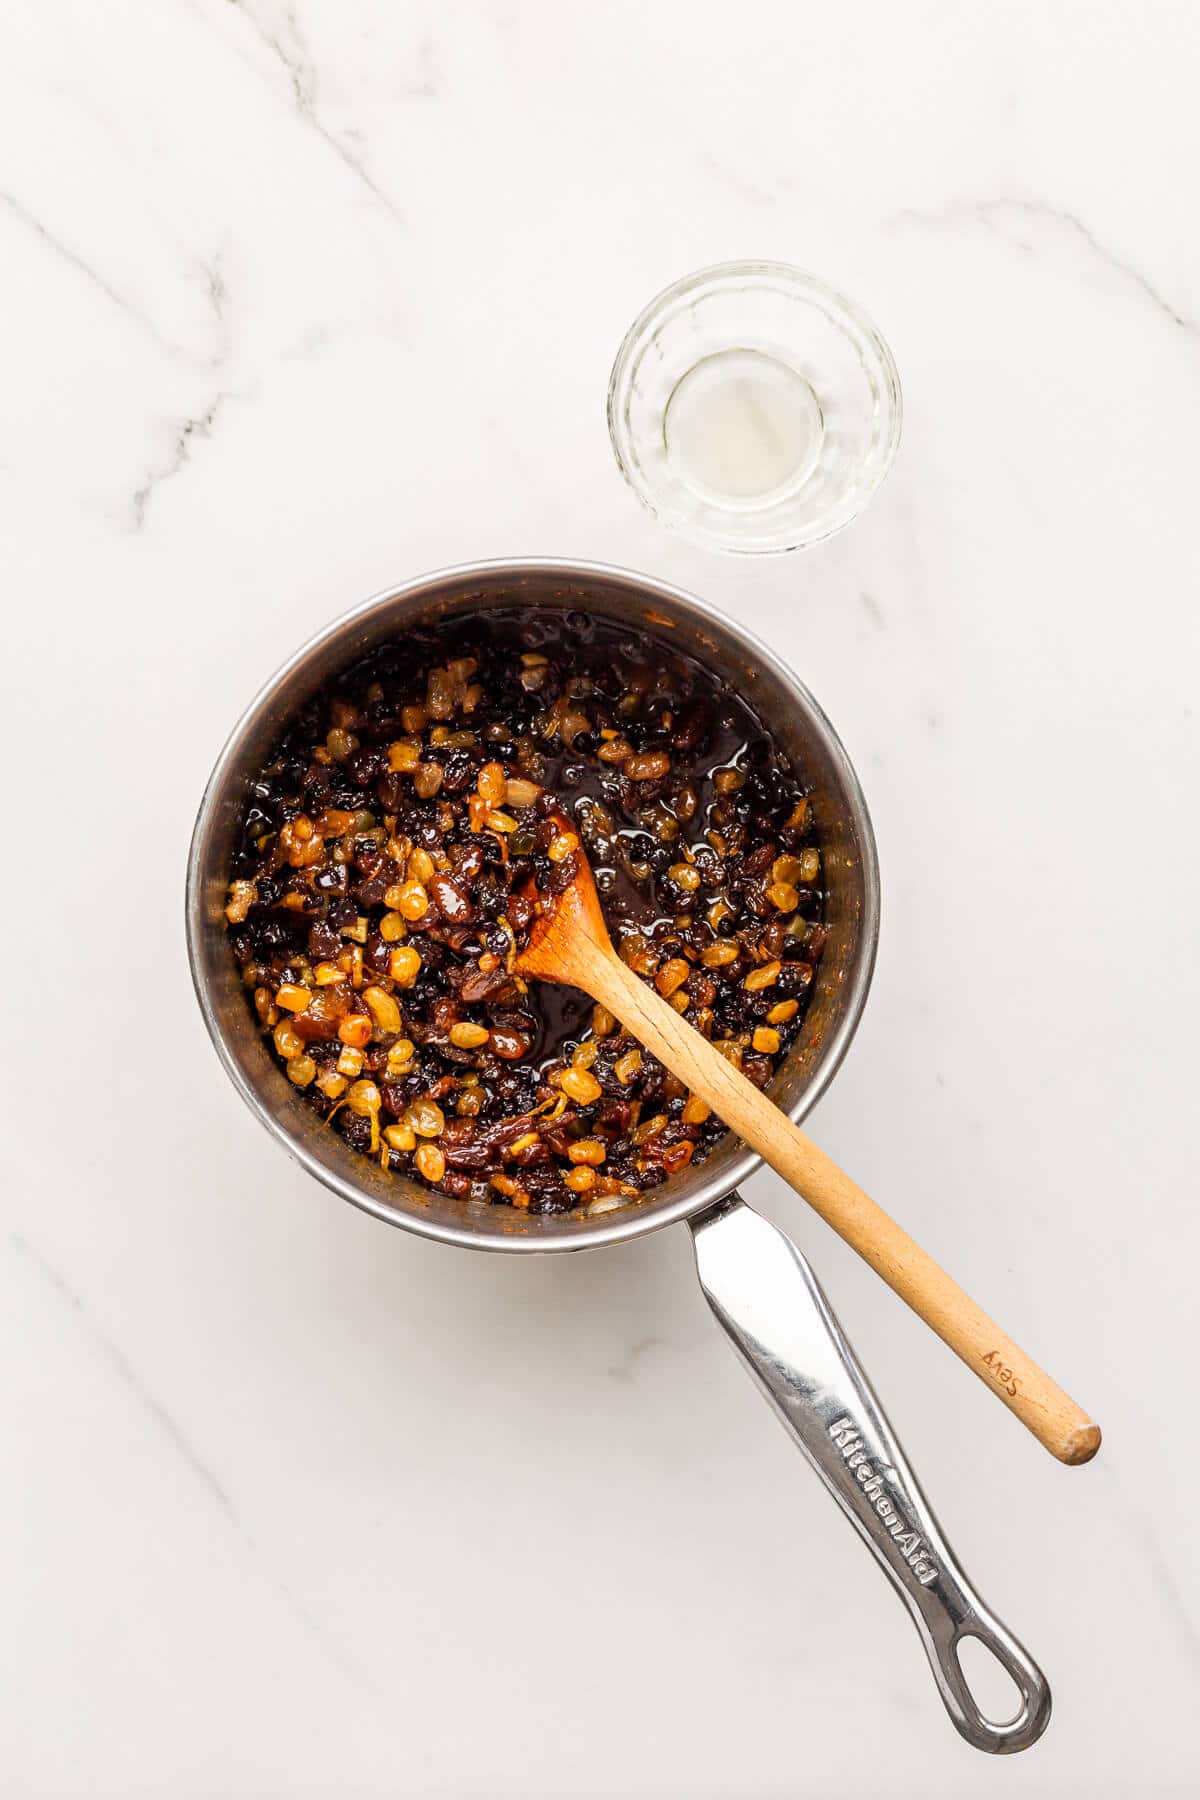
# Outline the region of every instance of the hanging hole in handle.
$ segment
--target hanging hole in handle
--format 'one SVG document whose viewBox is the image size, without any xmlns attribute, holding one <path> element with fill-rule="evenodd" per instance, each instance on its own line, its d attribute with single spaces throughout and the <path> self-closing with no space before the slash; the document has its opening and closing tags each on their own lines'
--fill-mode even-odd
<svg viewBox="0 0 1200 1800">
<path fill-rule="evenodd" d="M 983 1719 L 997 1729 L 1004 1729 L 1019 1720 L 1026 1703 L 1025 1697 L 1008 1668 L 988 1643 L 974 1632 L 964 1632 L 957 1640 L 954 1651 L 962 1677 Z"/>
</svg>

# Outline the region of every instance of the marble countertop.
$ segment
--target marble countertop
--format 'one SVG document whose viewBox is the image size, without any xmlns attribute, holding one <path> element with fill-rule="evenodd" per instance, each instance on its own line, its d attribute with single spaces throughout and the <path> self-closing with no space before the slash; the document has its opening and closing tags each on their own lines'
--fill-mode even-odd
<svg viewBox="0 0 1200 1800">
<path fill-rule="evenodd" d="M 1195 226 L 1200 23 L 1180 5 L 1005 8 L 491 4 L 52 0 L 10 18 L 0 76 L 0 519 L 5 595 L 4 1167 L 0 1787 L 7 1797 L 774 1796 L 1170 1796 L 1197 1792 L 1200 1564 L 1195 1527 L 1196 959 L 1196 421 L 1200 407 L 1200 261 Z M 510 1261 L 459 1253 L 383 1228 L 314 1185 L 259 1130 L 218 1069 L 192 1001 L 180 929 L 184 850 L 204 778 L 235 713 L 294 644 L 371 590 L 449 561 L 532 552 L 611 560 L 690 586 L 768 638 L 819 695 L 860 769 L 878 830 L 886 896 L 878 976 L 853 1053 L 810 1123 L 816 1134 L 1105 1425 L 1105 1449 L 1087 1469 L 1058 1467 L 772 1174 L 748 1192 L 809 1251 L 969 1572 L 1046 1669 L 1056 1697 L 1048 1736 L 1023 1758 L 992 1763 L 955 1738 L 902 1609 L 710 1326 L 681 1229 L 583 1257 Z M 815 268 L 863 302 L 891 341 L 905 386 L 906 432 L 895 470 L 862 521 L 804 556 L 752 562 L 706 554 L 659 531 L 618 480 L 604 432 L 603 393 L 615 345 L 645 299 L 690 267 L 760 253 Z"/>
</svg>

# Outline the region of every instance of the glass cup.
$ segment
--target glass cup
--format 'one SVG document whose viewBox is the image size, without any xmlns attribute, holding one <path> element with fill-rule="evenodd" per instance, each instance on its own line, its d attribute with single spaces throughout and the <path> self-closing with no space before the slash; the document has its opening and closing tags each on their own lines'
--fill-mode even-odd
<svg viewBox="0 0 1200 1800">
<path fill-rule="evenodd" d="M 709 546 L 740 553 L 782 552 L 814 543 L 842 528 L 865 506 L 889 470 L 900 438 L 902 403 L 898 374 L 887 343 L 863 311 L 819 279 L 780 262 L 736 262 L 705 269 L 681 279 L 656 297 L 633 323 L 615 359 L 608 391 L 608 429 L 619 467 L 641 502 L 658 520 Z"/>
</svg>

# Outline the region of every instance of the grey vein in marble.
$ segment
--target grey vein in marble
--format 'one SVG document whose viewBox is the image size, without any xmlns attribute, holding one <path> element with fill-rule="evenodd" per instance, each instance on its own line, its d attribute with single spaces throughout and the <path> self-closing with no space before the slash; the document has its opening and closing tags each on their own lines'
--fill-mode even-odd
<svg viewBox="0 0 1200 1800">
<path fill-rule="evenodd" d="M 128 1358 L 86 1305 L 82 1296 L 44 1255 L 19 1233 L 9 1234 L 10 1248 L 21 1257 L 71 1313 L 103 1360 L 157 1427 L 221 1512 L 273 1589 L 307 1630 L 326 1658 L 347 1678 L 378 1693 L 382 1691 L 331 1642 L 320 1625 L 285 1582 L 264 1566 L 256 1541 L 243 1525 L 229 1493 L 183 1432 L 175 1420 L 140 1377 Z"/>
<path fill-rule="evenodd" d="M 168 1412 L 144 1385 L 118 1345 L 107 1335 L 88 1311 L 80 1295 L 53 1265 L 22 1236 L 13 1233 L 9 1239 L 11 1247 L 35 1269 L 42 1279 L 77 1316 L 80 1323 L 113 1370 L 130 1389 L 141 1405 L 151 1416 L 196 1477 L 207 1489 L 233 1524 L 238 1525 L 237 1513 L 229 1496 L 217 1478 L 192 1447 Z"/>
<path fill-rule="evenodd" d="M 160 469 L 151 471 L 132 497 L 132 511 L 135 531 L 140 531 L 145 523 L 146 512 L 153 494 L 161 484 L 177 475 L 191 459 L 193 441 L 198 438 L 209 438 L 221 407 L 230 397 L 226 392 L 219 392 L 204 412 L 184 419 L 176 429 L 171 455 Z"/>
<path fill-rule="evenodd" d="M 656 1336 L 649 1336 L 634 1343 L 622 1361 L 609 1367 L 607 1373 L 610 1379 L 620 1382 L 631 1383 L 635 1380 L 635 1369 L 640 1360 L 653 1350 L 666 1348 L 666 1341 Z"/>
<path fill-rule="evenodd" d="M 221 269 L 219 254 L 208 263 L 202 263 L 201 267 L 206 280 L 207 297 L 220 329 L 223 346 L 221 360 L 224 361 L 228 353 L 228 330 L 226 312 L 227 289 Z"/>
<path fill-rule="evenodd" d="M 0 200 L 27 228 L 33 232 L 57 255 L 94 285 L 119 309 L 143 328 L 157 335 L 152 321 L 123 296 L 96 270 L 76 252 L 56 237 L 8 191 L 0 191 Z"/>
<path fill-rule="evenodd" d="M 1027 254 L 1036 254 L 1037 246 L 1019 235 L 1013 225 L 1022 218 L 1041 220 L 1056 227 L 1064 227 L 1094 257 L 1142 293 L 1176 326 L 1194 336 L 1200 329 L 1198 322 L 1172 304 L 1134 263 L 1100 239 L 1075 213 L 1045 201 L 1002 196 L 982 201 L 956 200 L 944 207 L 929 209 L 902 209 L 883 220 L 885 229 L 901 228 L 909 225 L 932 226 L 942 223 L 953 225 L 964 220 L 974 221 Z"/>
<path fill-rule="evenodd" d="M 717 159 L 710 152 L 705 152 L 700 160 L 702 168 L 712 177 L 744 200 L 757 205 L 772 206 L 777 202 L 773 192 L 751 181 Z"/>
<path fill-rule="evenodd" d="M 399 91 L 410 97 L 436 99 L 440 97 L 443 87 L 435 40 L 427 34 L 420 41 L 417 51 L 417 72 L 411 81 L 401 84 Z"/>
<path fill-rule="evenodd" d="M 317 110 L 318 75 L 302 35 L 295 7 L 289 5 L 284 10 L 284 17 L 291 40 L 289 44 L 260 19 L 256 10 L 247 0 L 227 0 L 248 22 L 260 40 L 281 63 L 289 79 L 296 108 L 300 116 L 366 187 L 398 224 L 405 224 L 404 215 L 378 183 L 355 152 L 325 124 Z"/>
<path fill-rule="evenodd" d="M 217 350 L 209 357 L 200 357 L 163 335 L 153 319 L 131 300 L 112 285 L 105 276 L 68 244 L 56 236 L 9 191 L 0 189 L 0 203 L 62 261 L 81 275 L 107 298 L 111 304 L 149 336 L 157 347 L 173 358 L 181 358 L 210 367 L 221 366 L 228 353 L 223 308 L 225 293 L 217 262 L 200 264 L 208 284 L 210 301 L 222 332 Z"/>
</svg>

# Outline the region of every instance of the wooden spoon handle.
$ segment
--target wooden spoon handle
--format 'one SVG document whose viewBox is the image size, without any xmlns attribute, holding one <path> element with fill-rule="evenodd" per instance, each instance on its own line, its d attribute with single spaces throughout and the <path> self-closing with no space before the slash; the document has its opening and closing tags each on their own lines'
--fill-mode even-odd
<svg viewBox="0 0 1200 1800">
<path fill-rule="evenodd" d="M 577 947 L 577 980 L 635 1036 L 790 1184 L 987 1385 L 1056 1458 L 1071 1465 L 1089 1461 L 1100 1445 L 1100 1429 L 1080 1407 L 990 1319 L 931 1257 L 778 1108 L 610 950 L 591 944 Z"/>
</svg>

